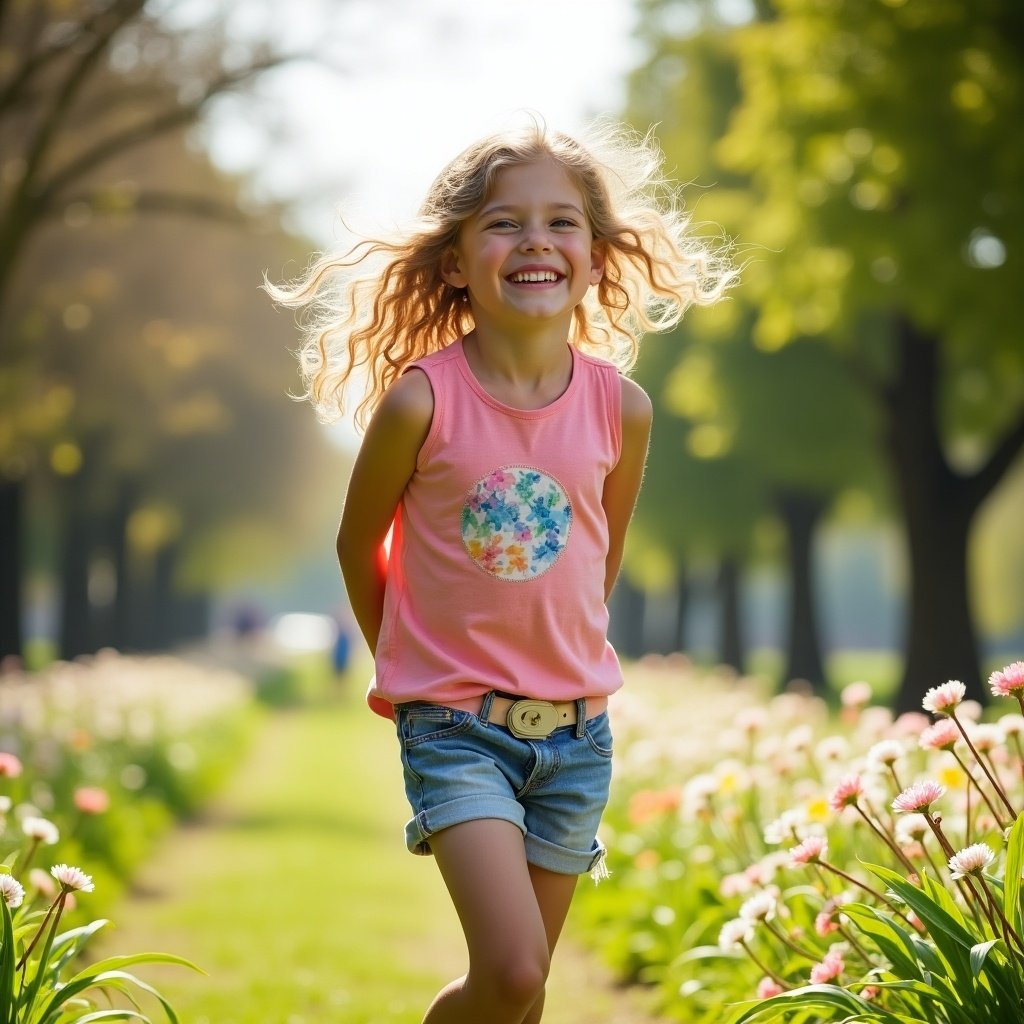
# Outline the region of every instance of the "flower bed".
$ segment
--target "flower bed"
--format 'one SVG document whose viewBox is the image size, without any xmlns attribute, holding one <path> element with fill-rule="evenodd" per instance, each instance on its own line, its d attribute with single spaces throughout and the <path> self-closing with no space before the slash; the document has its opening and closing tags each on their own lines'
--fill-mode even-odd
<svg viewBox="0 0 1024 1024">
<path fill-rule="evenodd" d="M 702 675 L 680 666 L 640 667 L 615 704 L 617 777 L 605 830 L 612 881 L 585 894 L 580 910 L 606 955 L 626 979 L 656 985 L 664 1013 L 685 1022 L 863 1020 L 944 1024 L 1024 1020 L 1024 932 L 1020 894 L 1024 849 L 1024 759 L 1022 755 L 1024 664 L 1017 662 L 991 677 L 994 695 L 1017 700 L 985 722 L 955 681 L 929 690 L 922 712 L 897 717 L 872 703 L 870 689 L 861 683 L 847 687 L 838 719 L 816 698 L 791 694 L 768 697 L 752 681 Z"/>
<path fill-rule="evenodd" d="M 233 766 L 244 745 L 251 722 L 251 687 L 243 677 L 227 670 L 210 670 L 169 656 L 129 657 L 110 652 L 74 663 L 56 663 L 40 673 L 6 673 L 0 677 L 0 856 L 24 840 L 26 822 L 41 831 L 35 840 L 53 859 L 88 864 L 101 892 L 100 903 L 114 899 L 155 840 L 174 820 L 194 814 Z M 50 829 L 31 823 L 49 821 Z"/>
<path fill-rule="evenodd" d="M 171 1023 L 178 1018 L 159 992 L 124 968 L 149 962 L 194 966 L 181 958 L 155 953 L 109 956 L 83 967 L 79 960 L 90 939 L 109 923 L 100 918 L 82 924 L 74 920 L 113 901 L 158 834 L 175 818 L 194 812 L 231 766 L 245 739 L 251 697 L 248 682 L 232 672 L 206 669 L 169 657 L 136 658 L 107 653 L 92 659 L 56 664 L 38 674 L 7 673 L 0 677 L 0 868 L 0 1024 L 40 1024 L 107 1019 L 151 1020 L 138 1003 L 139 995 L 157 1004 Z M 135 1009 L 111 1009 L 109 996 L 122 993 Z M 88 863 L 90 874 L 75 865 Z"/>
</svg>

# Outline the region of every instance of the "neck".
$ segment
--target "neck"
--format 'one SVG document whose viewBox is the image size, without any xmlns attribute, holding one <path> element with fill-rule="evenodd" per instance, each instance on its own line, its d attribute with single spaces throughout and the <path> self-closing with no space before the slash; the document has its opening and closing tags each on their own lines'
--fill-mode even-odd
<svg viewBox="0 0 1024 1024">
<path fill-rule="evenodd" d="M 567 331 L 542 338 L 535 335 L 517 340 L 499 338 L 477 329 L 465 336 L 463 347 L 469 367 L 482 386 L 495 398 L 510 406 L 527 409 L 543 407 L 558 398 L 567 388 L 572 375 L 573 358 L 567 340 Z"/>
</svg>

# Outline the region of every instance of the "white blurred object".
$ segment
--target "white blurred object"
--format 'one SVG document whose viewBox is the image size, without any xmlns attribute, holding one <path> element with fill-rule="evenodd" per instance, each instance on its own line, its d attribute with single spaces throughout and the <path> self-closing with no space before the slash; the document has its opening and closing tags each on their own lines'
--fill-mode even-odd
<svg viewBox="0 0 1024 1024">
<path fill-rule="evenodd" d="M 271 624 L 271 633 L 276 644 L 285 649 L 292 651 L 317 651 L 326 650 L 332 647 L 337 633 L 337 625 L 330 616 L 310 613 L 289 613 L 279 617 Z"/>
</svg>

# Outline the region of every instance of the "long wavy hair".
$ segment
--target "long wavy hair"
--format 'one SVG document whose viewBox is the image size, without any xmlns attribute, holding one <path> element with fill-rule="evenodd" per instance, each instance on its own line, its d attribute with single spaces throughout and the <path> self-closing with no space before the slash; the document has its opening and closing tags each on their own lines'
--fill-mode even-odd
<svg viewBox="0 0 1024 1024">
<path fill-rule="evenodd" d="M 600 245 L 606 262 L 602 280 L 575 309 L 569 339 L 577 348 L 609 359 L 625 372 L 634 364 L 641 335 L 674 326 L 691 304 L 706 305 L 718 300 L 735 278 L 724 242 L 713 247 L 691 234 L 678 189 L 663 176 L 663 156 L 652 132 L 643 136 L 616 122 L 598 121 L 578 140 L 534 120 L 524 128 L 487 137 L 470 146 L 446 166 L 431 186 L 414 223 L 398 237 L 361 240 L 345 253 L 318 255 L 300 279 L 287 285 L 263 284 L 275 302 L 301 310 L 302 343 L 297 352 L 305 391 L 296 397 L 311 401 L 321 421 L 334 421 L 346 412 L 348 384 L 357 379 L 365 387 L 354 418 L 363 426 L 387 389 L 410 363 L 451 343 L 475 326 L 464 291 L 447 284 L 441 277 L 442 260 L 454 247 L 463 223 L 487 201 L 497 175 L 505 168 L 548 158 L 560 163 L 580 190 L 594 241 Z"/>
</svg>

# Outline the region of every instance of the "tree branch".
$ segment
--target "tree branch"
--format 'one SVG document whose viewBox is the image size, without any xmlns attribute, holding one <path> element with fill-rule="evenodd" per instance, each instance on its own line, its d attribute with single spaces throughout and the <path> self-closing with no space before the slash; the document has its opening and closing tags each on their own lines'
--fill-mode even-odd
<svg viewBox="0 0 1024 1024">
<path fill-rule="evenodd" d="M 143 6 L 131 0 L 115 0 L 109 7 L 99 10 L 79 25 L 78 29 L 45 48 L 28 54 L 21 66 L 0 92 L 0 114 L 17 103 L 33 78 L 55 60 L 72 50 L 84 39 L 94 34 L 105 18 L 112 15 L 117 17 L 117 8 L 124 7 L 126 15 L 118 24 L 119 29 Z M 6 4 L 0 1 L 0 18 Z"/>
<path fill-rule="evenodd" d="M 68 206 L 74 203 L 85 203 L 97 214 L 130 212 L 147 213 L 163 213 L 182 216 L 188 216 L 233 225 L 253 224 L 255 217 L 229 202 L 223 202 L 212 197 L 195 194 L 181 194 L 154 190 L 141 192 L 133 197 L 129 207 L 113 207 L 104 201 L 104 191 L 99 189 L 91 192 L 68 196 L 64 201 Z M 56 219 L 60 214 L 56 209 L 46 210 L 46 218 Z"/>
<path fill-rule="evenodd" d="M 216 96 L 258 74 L 292 60 L 305 60 L 308 54 L 278 56 L 258 61 L 239 71 L 214 80 L 197 100 L 189 104 L 167 110 L 142 123 L 108 136 L 73 159 L 44 184 L 39 193 L 44 206 L 48 206 L 60 190 L 101 164 L 128 149 L 195 120 L 200 111 Z"/>
<path fill-rule="evenodd" d="M 1017 419 L 997 443 L 984 465 L 966 479 L 969 501 L 974 509 L 979 507 L 988 495 L 994 490 L 1009 468 L 1024 448 L 1024 408 Z"/>
<path fill-rule="evenodd" d="M 12 205 L 16 207 L 21 202 L 25 202 L 35 191 L 34 178 L 63 119 L 79 90 L 113 37 L 133 15 L 143 8 L 145 0 L 124 0 L 116 6 L 121 8 L 103 29 L 95 33 L 91 43 L 71 69 L 57 93 L 50 108 L 26 153 L 24 173 Z"/>
</svg>

